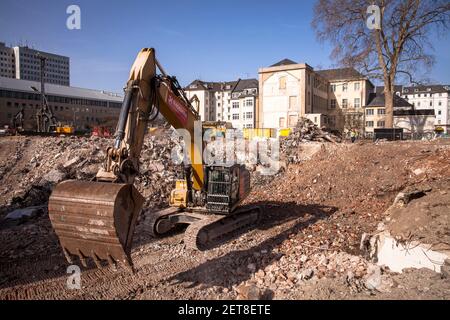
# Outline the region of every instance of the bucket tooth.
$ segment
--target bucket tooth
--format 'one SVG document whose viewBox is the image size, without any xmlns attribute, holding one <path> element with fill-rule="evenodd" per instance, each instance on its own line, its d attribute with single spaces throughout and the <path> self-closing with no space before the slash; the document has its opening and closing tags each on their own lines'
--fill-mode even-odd
<svg viewBox="0 0 450 320">
<path fill-rule="evenodd" d="M 64 246 L 63 248 L 63 252 L 65 257 L 69 264 L 73 264 L 73 261 L 70 255 L 70 254 Z"/>
<path fill-rule="evenodd" d="M 96 253 L 92 250 L 91 251 L 91 255 L 97 267 L 97 268 L 101 268 L 102 267 L 101 262 L 99 258 Z"/>
<path fill-rule="evenodd" d="M 115 268 L 117 268 L 117 264 L 116 262 L 110 254 L 107 255 L 107 259 L 109 263 L 109 264 Z"/>
<path fill-rule="evenodd" d="M 87 262 L 83 254 L 79 248 L 78 251 L 78 255 L 82 265 L 83 265 L 83 267 L 87 268 Z"/>
</svg>

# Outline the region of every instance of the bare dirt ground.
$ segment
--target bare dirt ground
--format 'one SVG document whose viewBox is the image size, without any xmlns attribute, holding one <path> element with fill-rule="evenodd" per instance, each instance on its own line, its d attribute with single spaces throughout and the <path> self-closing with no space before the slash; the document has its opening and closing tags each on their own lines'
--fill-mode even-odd
<svg viewBox="0 0 450 320">
<path fill-rule="evenodd" d="M 82 270 L 80 290 L 67 290 L 67 265 L 49 221 L 45 206 L 52 185 L 59 180 L 72 177 L 89 179 L 102 159 L 102 148 L 109 143 L 103 139 L 76 141 L 72 138 L 6 137 L 0 139 L 0 213 L 2 217 L 12 210 L 29 206 L 44 205 L 36 215 L 14 222 L 2 220 L 0 224 L 0 299 L 229 299 L 256 298 L 279 299 L 450 299 L 450 280 L 442 275 L 423 269 L 396 274 L 381 268 L 382 285 L 374 289 L 366 284 L 376 266 L 362 256 L 359 247 L 362 234 L 373 232 L 385 217 L 384 213 L 401 190 L 422 183 L 444 183 L 450 179 L 450 144 L 444 141 L 416 142 L 337 144 L 323 143 L 319 152 L 303 162 L 289 165 L 286 171 L 273 178 L 257 180 L 250 196 L 244 204 L 260 204 L 264 210 L 262 221 L 255 227 L 206 252 L 191 252 L 184 247 L 182 229 L 160 239 L 152 238 L 146 229 L 145 218 L 163 204 L 173 178 L 168 167 L 157 158 L 168 150 L 158 150 L 158 154 L 147 153 L 145 172 L 138 181 L 138 188 L 145 191 L 148 209 L 143 215 L 135 233 L 132 257 L 136 270 L 134 274 L 122 267 L 116 270 L 108 266 L 101 269 L 91 268 Z M 77 162 L 73 160 L 73 152 L 80 148 L 84 150 Z M 153 148 L 156 141 L 147 142 L 149 149 Z M 159 196 L 151 199 L 153 189 Z M 155 187 L 162 179 L 164 187 Z"/>
</svg>

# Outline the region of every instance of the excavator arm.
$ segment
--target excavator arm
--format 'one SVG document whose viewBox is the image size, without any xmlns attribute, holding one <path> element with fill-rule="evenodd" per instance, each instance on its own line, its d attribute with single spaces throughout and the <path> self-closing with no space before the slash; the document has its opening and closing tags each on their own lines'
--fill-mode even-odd
<svg viewBox="0 0 450 320">
<path fill-rule="evenodd" d="M 192 179 L 186 179 L 193 182 L 188 187 L 193 192 L 202 190 L 203 186 L 202 143 L 194 144 L 194 123 L 200 118 L 174 77 L 168 76 L 155 57 L 155 49 L 145 48 L 140 51 L 131 69 L 119 118 L 113 146 L 107 149 L 105 160 L 97 174 L 95 182 L 69 180 L 61 183 L 55 187 L 49 200 L 49 215 L 55 231 L 58 236 L 66 258 L 70 263 L 74 254 L 86 265 L 86 258 L 91 257 L 99 267 L 104 259 L 111 263 L 122 262 L 131 266 L 130 256 L 132 237 L 137 218 L 143 206 L 144 199 L 133 185 L 135 178 L 139 171 L 139 160 L 148 123 L 160 113 L 175 128 L 187 129 L 191 138 L 189 155 L 191 162 L 185 170 L 191 174 Z M 157 75 L 157 68 L 162 73 Z"/>
</svg>

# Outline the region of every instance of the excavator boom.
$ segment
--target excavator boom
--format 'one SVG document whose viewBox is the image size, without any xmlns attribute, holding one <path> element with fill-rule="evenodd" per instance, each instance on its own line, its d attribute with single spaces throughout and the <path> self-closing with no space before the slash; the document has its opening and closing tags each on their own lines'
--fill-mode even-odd
<svg viewBox="0 0 450 320">
<path fill-rule="evenodd" d="M 99 267 L 103 259 L 112 263 L 122 262 L 131 266 L 130 252 L 135 223 L 145 201 L 133 185 L 134 180 L 139 171 L 139 158 L 149 120 L 153 119 L 160 113 L 176 128 L 184 128 L 191 132 L 193 138 L 194 122 L 199 119 L 198 114 L 187 99 L 175 79 L 167 76 L 157 61 L 154 49 L 146 48 L 140 51 L 131 69 L 117 126 L 114 145 L 108 148 L 104 163 L 96 175 L 96 181 L 65 181 L 56 186 L 49 199 L 49 213 L 50 219 L 68 261 L 76 254 L 86 266 L 86 258 L 91 257 Z M 203 186 L 203 165 L 192 163 L 193 182 L 192 188 L 199 191 Z M 201 148 L 191 143 L 191 156 L 201 160 Z M 157 74 L 157 68 L 161 71 L 162 75 Z"/>
</svg>

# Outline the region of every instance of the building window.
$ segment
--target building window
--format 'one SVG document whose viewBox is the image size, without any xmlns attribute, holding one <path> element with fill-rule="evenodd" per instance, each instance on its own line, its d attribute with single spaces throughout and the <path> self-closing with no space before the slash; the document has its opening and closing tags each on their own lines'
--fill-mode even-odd
<svg viewBox="0 0 450 320">
<path fill-rule="evenodd" d="M 284 117 L 280 117 L 279 120 L 279 126 L 280 128 L 284 128 L 286 125 L 285 119 Z"/>
<path fill-rule="evenodd" d="M 360 108 L 360 98 L 355 98 L 354 101 L 354 108 Z"/>
<path fill-rule="evenodd" d="M 438 103 L 438 106 L 442 106 L 442 102 L 440 100 Z"/>
<path fill-rule="evenodd" d="M 253 100 L 251 99 L 247 99 L 246 102 L 246 106 L 248 107 L 252 107 L 253 105 Z"/>
<path fill-rule="evenodd" d="M 366 109 L 366 115 L 374 115 L 374 109 Z"/>
<path fill-rule="evenodd" d="M 333 127 L 336 125 L 336 116 L 330 116 L 329 119 L 329 124 L 332 128 Z"/>
<path fill-rule="evenodd" d="M 330 102 L 330 107 L 331 109 L 335 109 L 336 107 L 336 99 L 331 99 Z"/>
<path fill-rule="evenodd" d="M 246 112 L 245 115 L 245 119 L 252 119 L 253 117 L 253 113 L 251 112 Z"/>
<path fill-rule="evenodd" d="M 336 92 L 336 84 L 331 84 L 330 88 L 331 90 L 331 92 Z"/>
<path fill-rule="evenodd" d="M 442 111 L 440 110 L 438 110 L 438 115 L 441 115 L 442 113 Z"/>
<path fill-rule="evenodd" d="M 373 127 L 374 126 L 374 122 L 372 121 L 366 121 L 366 127 Z"/>
<path fill-rule="evenodd" d="M 360 84 L 361 83 L 358 82 L 354 83 L 354 89 L 355 91 L 359 91 L 360 89 Z"/>
<path fill-rule="evenodd" d="M 280 77 L 279 80 L 279 89 L 286 89 L 286 77 L 284 76 L 282 77 Z"/>
<path fill-rule="evenodd" d="M 385 126 L 385 121 L 377 121 L 377 127 L 379 127 L 384 128 Z"/>
<path fill-rule="evenodd" d="M 385 109 L 378 109 L 377 112 L 378 115 L 384 115 L 385 113 Z"/>
<path fill-rule="evenodd" d="M 232 104 L 232 108 L 236 109 L 239 108 L 239 102 L 233 102 Z"/>
<path fill-rule="evenodd" d="M 233 120 L 239 120 L 239 114 L 233 114 L 232 117 Z"/>
<path fill-rule="evenodd" d="M 348 88 L 348 83 L 343 83 L 342 87 L 342 91 L 345 92 L 347 92 Z"/>
<path fill-rule="evenodd" d="M 342 99 L 342 108 L 347 108 L 348 106 L 348 99 Z"/>
<path fill-rule="evenodd" d="M 432 101 L 431 100 L 429 104 L 431 108 L 433 105 Z"/>
<path fill-rule="evenodd" d="M 290 127 L 294 127 L 297 124 L 298 118 L 296 115 L 289 115 L 289 125 Z"/>
</svg>

